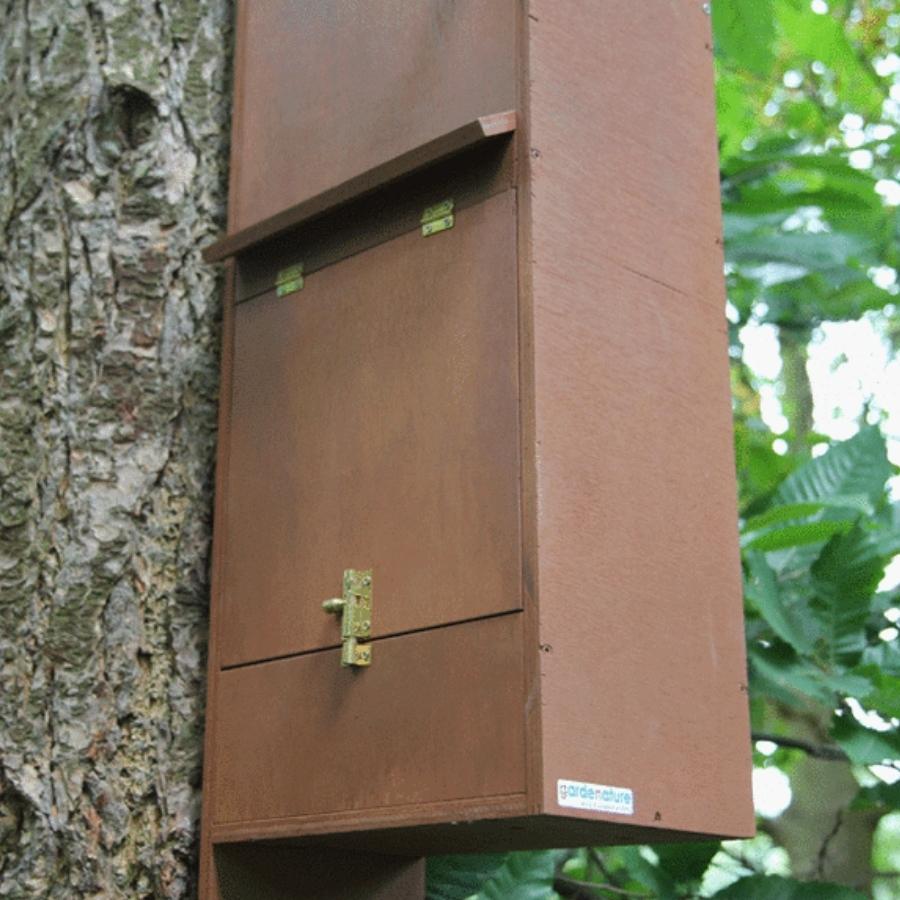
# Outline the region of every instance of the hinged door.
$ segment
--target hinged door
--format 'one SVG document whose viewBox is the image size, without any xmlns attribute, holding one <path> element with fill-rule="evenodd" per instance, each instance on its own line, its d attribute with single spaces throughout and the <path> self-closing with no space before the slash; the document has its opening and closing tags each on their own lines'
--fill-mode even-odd
<svg viewBox="0 0 900 900">
<path fill-rule="evenodd" d="M 420 228 L 308 275 L 291 293 L 274 290 L 236 306 L 229 471 L 227 475 L 225 572 L 220 632 L 222 665 L 228 666 L 339 645 L 341 624 L 321 608 L 323 601 L 341 596 L 344 570 L 372 570 L 371 637 L 402 633 L 505 612 L 521 607 L 520 564 L 518 380 L 515 192 L 508 191 L 457 213 L 452 227 L 427 237 Z"/>
</svg>

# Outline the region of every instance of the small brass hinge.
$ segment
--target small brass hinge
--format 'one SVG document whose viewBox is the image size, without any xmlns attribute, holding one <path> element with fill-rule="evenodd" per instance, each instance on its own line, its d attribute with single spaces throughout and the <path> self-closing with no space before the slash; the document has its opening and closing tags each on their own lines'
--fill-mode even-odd
<svg viewBox="0 0 900 900">
<path fill-rule="evenodd" d="M 323 604 L 323 608 L 326 612 L 341 616 L 341 628 L 342 644 L 341 665 L 345 667 L 365 667 L 371 665 L 372 657 L 372 648 L 370 643 L 359 643 L 371 638 L 372 612 L 372 570 L 356 570 L 350 569 L 344 571 L 342 597 L 326 600 Z"/>
<path fill-rule="evenodd" d="M 453 227 L 455 220 L 454 211 L 454 202 L 451 198 L 428 208 L 423 213 L 421 219 L 422 235 L 426 237 L 439 233 Z"/>
<path fill-rule="evenodd" d="M 303 264 L 300 263 L 278 271 L 276 278 L 276 296 L 283 297 L 303 289 L 304 285 L 303 269 Z"/>
</svg>

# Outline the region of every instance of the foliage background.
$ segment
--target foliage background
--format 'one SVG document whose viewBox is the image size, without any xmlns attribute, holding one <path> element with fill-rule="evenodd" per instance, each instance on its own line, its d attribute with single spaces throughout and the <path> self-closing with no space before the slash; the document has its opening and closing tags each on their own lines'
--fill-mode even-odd
<svg viewBox="0 0 900 900">
<path fill-rule="evenodd" d="M 887 391 L 872 392 L 885 359 L 895 361 L 900 340 L 896 311 L 900 140 L 900 7 L 895 0 L 713 0 L 728 306 L 753 726 L 758 784 L 780 787 L 786 798 L 759 821 L 759 836 L 751 841 L 649 848 L 599 848 L 493 857 L 432 859 L 429 870 L 430 900 L 632 897 L 846 900 L 863 896 L 900 897 L 900 650 L 894 625 L 900 616 L 897 567 L 885 572 L 900 551 L 900 507 L 896 480 L 900 418 L 890 400 L 900 395 L 900 370 L 893 364 Z M 816 409 L 814 393 L 827 403 L 830 386 L 811 383 L 809 357 L 835 323 L 864 323 L 877 337 L 882 351 L 856 389 L 858 409 Z M 765 379 L 749 363 L 762 335 L 777 347 L 781 365 Z M 813 427 L 831 417 L 854 436 L 839 443 Z M 830 378 L 838 379 L 847 354 L 834 359 Z"/>
</svg>

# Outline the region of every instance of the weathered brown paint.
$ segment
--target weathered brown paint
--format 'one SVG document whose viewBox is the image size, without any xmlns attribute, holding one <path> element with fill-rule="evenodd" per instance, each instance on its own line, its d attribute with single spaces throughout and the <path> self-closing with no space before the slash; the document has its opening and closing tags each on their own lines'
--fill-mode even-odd
<svg viewBox="0 0 900 900">
<path fill-rule="evenodd" d="M 266 241 L 266 253 L 244 254 L 241 259 L 236 288 L 236 301 L 242 302 L 271 289 L 278 270 L 296 263 L 301 254 L 305 272 L 309 274 L 417 229 L 424 209 L 434 203 L 436 197 L 453 199 L 458 212 L 514 187 L 514 146 L 507 135 L 500 140 L 481 143 L 402 179 L 402 190 L 366 190 L 361 196 L 331 208 L 311 219 L 303 219 Z"/>
<path fill-rule="evenodd" d="M 361 810 L 397 809 L 455 801 L 476 803 L 487 797 L 520 795 L 519 806 L 524 804 L 524 747 L 520 707 L 522 675 L 521 616 L 513 614 L 376 641 L 374 665 L 366 672 L 340 668 L 338 649 L 225 671 L 220 677 L 220 689 L 229 701 L 219 710 L 218 739 L 229 750 L 218 758 L 214 784 L 214 824 L 231 833 L 294 818 L 297 833 L 329 833 L 329 819 L 356 818 Z"/>
<path fill-rule="evenodd" d="M 331 646 L 339 641 L 339 628 L 320 603 L 338 592 L 344 568 L 375 569 L 373 634 L 383 636 L 504 612 L 521 606 L 520 575 L 517 325 L 515 279 L 515 192 L 509 191 L 459 213 L 453 230 L 427 240 L 416 230 L 308 276 L 304 290 L 280 299 L 274 291 L 239 305 L 236 312 L 231 434 L 220 660 L 227 666 Z"/>
<path fill-rule="evenodd" d="M 531 187 L 534 368 L 540 640 L 553 651 L 541 655 L 544 808 L 555 812 L 556 779 L 565 778 L 636 787 L 635 824 L 726 832 L 751 830 L 750 765 L 725 319 L 709 20 L 699 2 L 665 2 L 639 13 L 629 0 L 601 2 L 602 40 L 586 40 L 583 4 L 573 0 L 536 0 L 531 5 Z"/>
<path fill-rule="evenodd" d="M 491 139 L 511 134 L 516 128 L 516 115 L 514 110 L 481 117 L 437 137 L 425 145 L 418 147 L 321 192 L 223 238 L 203 251 L 204 259 L 209 262 L 221 261 L 244 251 L 260 242 L 282 234 L 293 227 L 320 217 L 416 171 L 473 148 L 491 143 Z M 478 172 L 470 170 L 470 174 L 477 176 Z"/>
<path fill-rule="evenodd" d="M 425 2 L 323 2 L 319 0 L 270 0 L 239 3 L 238 51 L 230 197 L 230 232 L 240 231 L 419 148 L 482 117 L 516 109 L 516 4 L 507 0 L 429 0 Z"/>
<path fill-rule="evenodd" d="M 652 16 L 629 0 L 601 0 L 588 11 L 573 0 L 499 0 L 490 4 L 377 0 L 356 20 L 354 3 L 299 3 L 303 28 L 278 4 L 240 4 L 231 229 L 214 256 L 240 250 L 226 370 L 217 526 L 204 852 L 264 840 L 282 862 L 324 846 L 397 856 L 525 847 L 664 841 L 750 834 L 753 825 L 722 278 L 709 20 L 696 0 L 656 4 Z M 376 569 L 374 666 L 352 674 L 337 667 L 337 629 L 317 605 L 339 589 L 341 567 Z M 560 778 L 631 788 L 636 799 L 633 815 L 579 811 L 556 804 Z M 449 195 L 460 200 L 455 228 L 426 240 L 417 232 L 420 209 Z M 514 136 L 459 141 L 458 128 L 514 108 Z M 305 290 L 283 299 L 271 294 L 276 269 L 309 260 Z"/>
</svg>

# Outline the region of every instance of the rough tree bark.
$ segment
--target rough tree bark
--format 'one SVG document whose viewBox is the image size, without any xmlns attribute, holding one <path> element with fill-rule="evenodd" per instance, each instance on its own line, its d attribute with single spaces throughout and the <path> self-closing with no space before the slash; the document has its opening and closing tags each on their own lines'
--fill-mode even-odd
<svg viewBox="0 0 900 900">
<path fill-rule="evenodd" d="M 198 251 L 223 225 L 231 17 L 230 0 L 0 0 L 0 587 L 0 898 L 181 898 L 193 894 L 204 686 L 203 672 L 217 376 L 219 286 L 216 272 L 201 263 Z"/>
<path fill-rule="evenodd" d="M 849 762 L 817 759 L 804 755 L 791 770 L 792 803 L 778 819 L 766 823 L 765 829 L 788 852 L 794 874 L 804 880 L 822 880 L 840 883 L 867 893 L 871 891 L 873 873 L 871 864 L 875 829 L 884 811 L 852 810 L 851 805 L 860 788 Z M 822 747 L 831 744 L 828 728 L 830 716 L 803 715 L 783 708 L 779 713 L 788 724 L 791 736 Z"/>
</svg>

